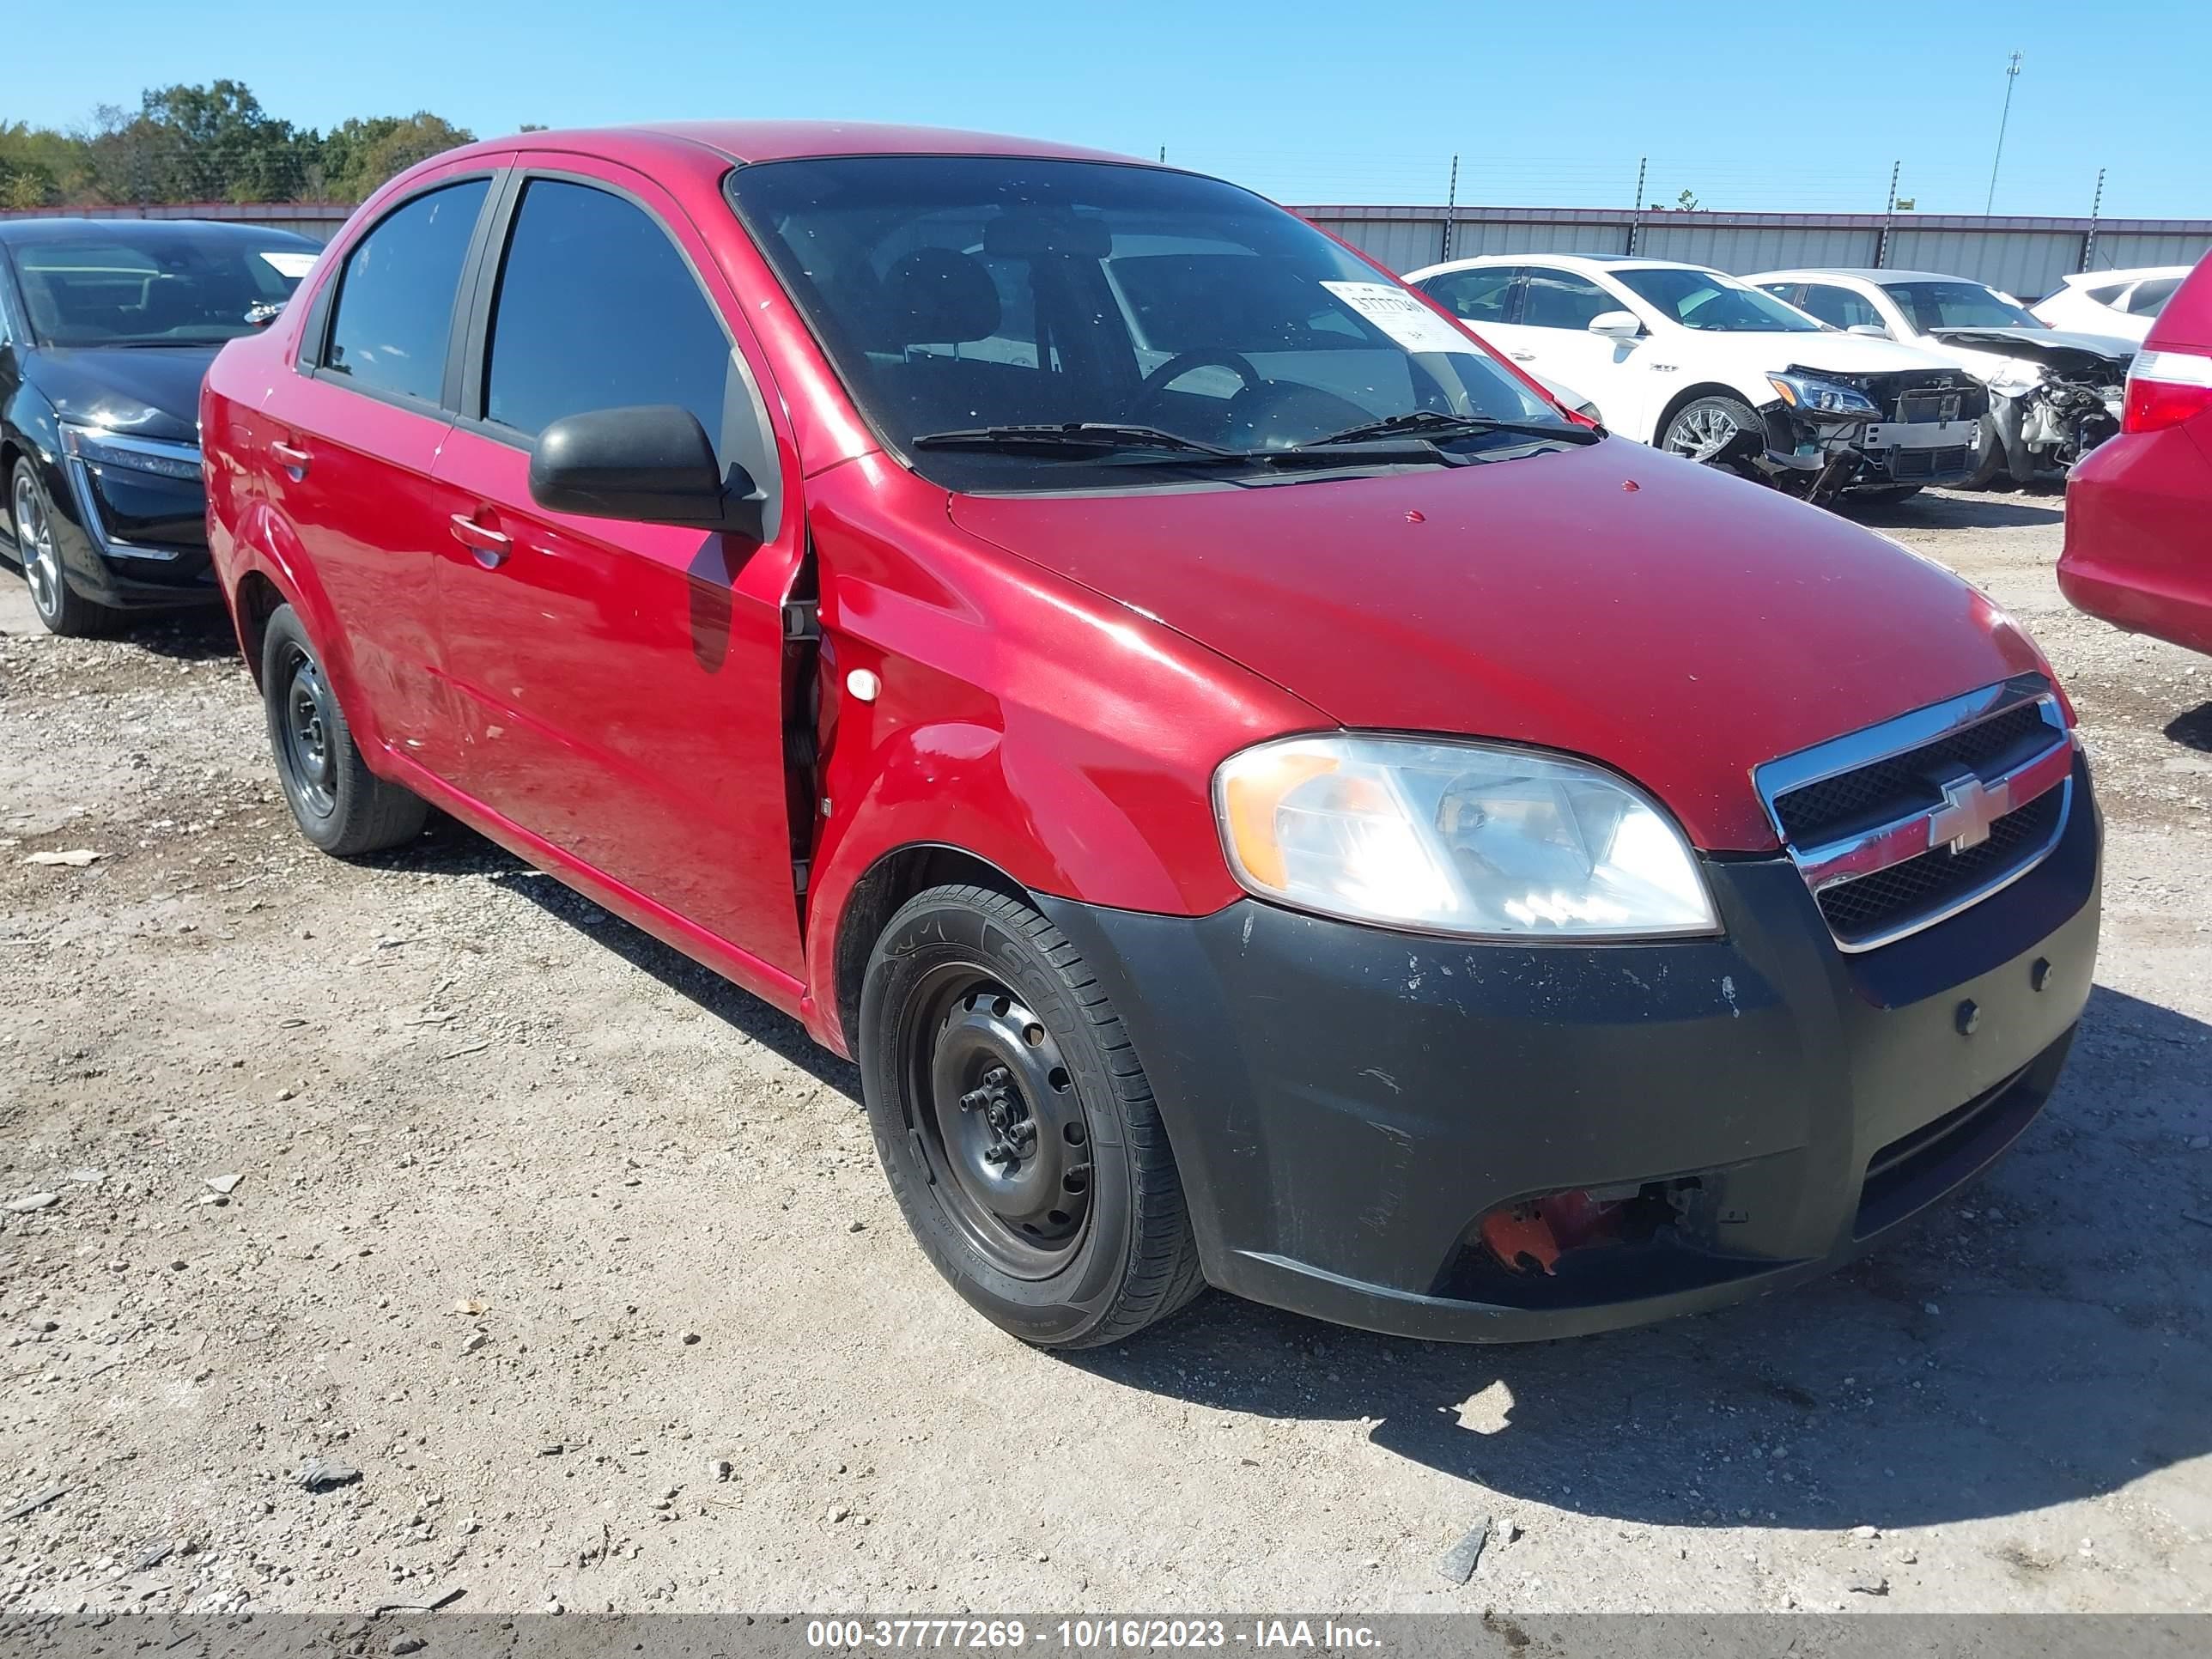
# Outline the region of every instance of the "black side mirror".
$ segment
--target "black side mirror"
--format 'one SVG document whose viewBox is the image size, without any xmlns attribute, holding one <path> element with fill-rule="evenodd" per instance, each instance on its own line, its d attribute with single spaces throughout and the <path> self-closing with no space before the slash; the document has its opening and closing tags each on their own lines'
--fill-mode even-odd
<svg viewBox="0 0 2212 1659">
<path fill-rule="evenodd" d="M 733 464 L 724 476 L 706 433 L 691 412 L 676 405 L 646 405 L 588 411 L 557 419 L 539 434 L 532 459 L 528 483 L 533 501 L 550 510 L 617 520 L 712 528 L 757 542 L 765 539 L 765 496 L 743 467 Z"/>
</svg>

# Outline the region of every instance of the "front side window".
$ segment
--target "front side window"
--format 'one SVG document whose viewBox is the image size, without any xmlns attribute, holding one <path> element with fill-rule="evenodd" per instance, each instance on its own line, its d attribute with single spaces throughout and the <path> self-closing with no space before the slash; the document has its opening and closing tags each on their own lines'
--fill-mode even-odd
<svg viewBox="0 0 2212 1659">
<path fill-rule="evenodd" d="M 1802 297 L 1796 307 L 1836 328 L 1842 329 L 1867 325 L 1887 330 L 1887 325 L 1873 302 L 1854 290 L 1835 284 L 1809 283 L 1804 286 Z"/>
<path fill-rule="evenodd" d="M 726 185 L 733 204 L 825 348 L 854 398 L 889 445 L 926 476 L 952 489 L 1158 484 L 1175 440 L 1237 455 L 1297 447 L 1382 419 L 1408 415 L 1522 423 L 1580 434 L 1468 336 L 1400 285 L 1293 216 L 1226 183 L 1162 169 L 1075 161 L 953 156 L 872 156 L 767 162 L 737 169 Z M 989 447 L 1008 428 L 1084 424 L 1146 430 L 1128 451 L 1040 462 L 1033 434 L 1024 454 Z M 1491 431 L 1464 442 L 1531 444 L 1529 434 Z"/>
<path fill-rule="evenodd" d="M 477 178 L 432 191 L 409 202 L 379 222 L 348 253 L 340 276 L 323 368 L 366 389 L 437 403 L 441 396 L 458 283 L 489 181 Z"/>
<path fill-rule="evenodd" d="M 1419 286 L 1454 314 L 1470 322 L 1506 323 L 1508 305 L 1513 282 L 1522 274 L 1518 266 L 1500 265 L 1480 267 L 1443 273 L 1425 279 Z"/>
<path fill-rule="evenodd" d="M 313 244 L 289 234 L 216 229 L 184 232 L 157 226 L 143 236 L 112 224 L 100 224 L 81 234 L 16 243 L 10 251 L 33 337 L 49 347 L 207 346 L 249 334 L 265 325 L 284 304 L 316 257 Z"/>
<path fill-rule="evenodd" d="M 1920 334 L 1947 329 L 2045 327 L 2038 318 L 1980 283 L 1954 281 L 1885 283 L 1886 290 Z"/>
<path fill-rule="evenodd" d="M 1820 325 L 1810 317 L 1753 287 L 1713 271 L 1689 267 L 1654 266 L 1613 269 L 1609 275 L 1671 320 L 1691 329 L 1720 332 L 1818 332 Z"/>
<path fill-rule="evenodd" d="M 485 386 L 485 419 L 532 438 L 554 420 L 588 410 L 671 404 L 692 411 L 726 464 L 726 406 L 736 382 L 732 343 L 684 257 L 659 224 L 641 207 L 611 191 L 561 179 L 535 179 L 527 184 L 517 211 L 492 313 Z"/>
<path fill-rule="evenodd" d="M 1623 309 L 1619 301 L 1589 279 L 1561 270 L 1532 267 L 1528 270 L 1521 320 L 1528 325 L 1573 330 L 1586 329 L 1593 319 L 1604 313 Z"/>
<path fill-rule="evenodd" d="M 2178 276 L 2146 280 L 2136 286 L 2129 295 L 2125 308 L 2130 314 L 2154 317 L 2158 316 L 2166 302 L 2179 289 L 2182 279 Z"/>
</svg>

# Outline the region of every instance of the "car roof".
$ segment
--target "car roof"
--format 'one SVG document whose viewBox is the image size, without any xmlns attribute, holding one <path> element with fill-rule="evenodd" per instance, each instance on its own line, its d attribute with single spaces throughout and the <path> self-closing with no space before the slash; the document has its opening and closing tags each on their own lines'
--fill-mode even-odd
<svg viewBox="0 0 2212 1659">
<path fill-rule="evenodd" d="M 1855 279 L 1882 287 L 1898 282 L 1948 282 L 1967 283 L 1981 288 L 1990 286 L 1973 278 L 1939 271 L 1869 267 L 1804 267 L 1766 271 L 1742 279 L 1751 283 L 1826 278 Z"/>
<path fill-rule="evenodd" d="M 125 244 L 154 246 L 216 238 L 262 241 L 274 238 L 318 249 L 322 245 L 307 237 L 276 228 L 195 219 L 144 219 L 134 217 L 41 216 L 0 220 L 0 242 L 22 246 L 82 240 L 88 232 L 109 236 Z"/>
<path fill-rule="evenodd" d="M 1584 273 L 1646 269 L 1673 269 L 1693 270 L 1707 274 L 1721 274 L 1715 268 L 1690 262 L 1637 257 L 1534 252 L 1519 252 L 1483 255 L 1443 262 L 1423 269 L 1417 276 L 1452 270 L 1489 266 L 1537 264 L 1553 265 Z"/>
<path fill-rule="evenodd" d="M 2148 267 L 2112 269 L 2067 274 L 2061 279 L 2066 286 L 2075 288 L 2110 283 L 2118 284 L 2136 281 L 2183 276 L 2188 275 L 2193 267 L 2185 264 Z"/>
<path fill-rule="evenodd" d="M 448 154 L 454 156 L 508 152 L 519 148 L 575 150 L 617 161 L 645 161 L 673 148 L 702 148 L 740 164 L 795 159 L 870 155 L 981 155 L 1115 161 L 1136 165 L 1154 165 L 1105 151 L 992 133 L 900 125 L 811 120 L 710 120 L 535 131 L 481 141 Z"/>
</svg>

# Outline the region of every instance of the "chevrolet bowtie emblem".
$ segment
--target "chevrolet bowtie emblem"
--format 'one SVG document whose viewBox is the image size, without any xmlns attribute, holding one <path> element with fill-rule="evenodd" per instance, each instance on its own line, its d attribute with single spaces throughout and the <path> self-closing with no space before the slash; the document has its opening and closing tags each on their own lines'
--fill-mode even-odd
<svg viewBox="0 0 2212 1659">
<path fill-rule="evenodd" d="M 2002 784 L 1993 791 L 1977 776 L 1968 774 L 1942 785 L 1942 805 L 1930 811 L 1928 829 L 1929 850 L 1946 846 L 1954 855 L 1981 844 L 1989 839 L 1992 823 L 2008 811 L 2008 789 Z"/>
</svg>

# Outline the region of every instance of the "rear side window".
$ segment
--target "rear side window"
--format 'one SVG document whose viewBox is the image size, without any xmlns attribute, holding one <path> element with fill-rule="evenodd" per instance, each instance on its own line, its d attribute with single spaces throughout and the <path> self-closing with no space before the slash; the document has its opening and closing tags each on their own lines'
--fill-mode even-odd
<svg viewBox="0 0 2212 1659">
<path fill-rule="evenodd" d="M 1514 280 L 1521 274 L 1518 266 L 1488 266 L 1444 273 L 1427 279 L 1421 287 L 1454 315 L 1468 321 L 1504 323 L 1507 319 L 1507 304 Z"/>
<path fill-rule="evenodd" d="M 725 413 L 733 393 L 744 399 L 730 338 L 683 256 L 659 225 L 643 209 L 610 191 L 557 179 L 538 179 L 528 183 L 515 218 L 492 316 L 486 382 L 486 419 L 532 438 L 556 418 L 592 410 L 649 404 L 678 404 L 696 416 L 725 466 L 734 459 L 757 471 L 757 457 L 730 453 Z"/>
<path fill-rule="evenodd" d="M 2128 313 L 2156 317 L 2179 288 L 2182 279 L 2179 277 L 2146 280 L 2139 284 L 2130 293 L 2125 307 Z"/>
<path fill-rule="evenodd" d="M 489 181 L 479 178 L 439 189 L 416 198 L 383 219 L 348 253 L 340 277 L 324 368 L 365 388 L 436 403 L 441 399 L 458 283 Z"/>
</svg>

